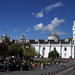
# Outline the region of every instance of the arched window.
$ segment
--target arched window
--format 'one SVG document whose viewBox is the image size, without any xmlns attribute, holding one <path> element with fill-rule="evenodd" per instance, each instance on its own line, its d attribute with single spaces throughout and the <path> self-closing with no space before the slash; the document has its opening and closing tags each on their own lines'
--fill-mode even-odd
<svg viewBox="0 0 75 75">
<path fill-rule="evenodd" d="M 74 40 L 72 40 L 72 44 L 74 44 Z"/>
<path fill-rule="evenodd" d="M 43 50 L 45 50 L 45 47 L 43 47 Z"/>
<path fill-rule="evenodd" d="M 67 51 L 67 48 L 64 48 L 64 51 Z"/>
<path fill-rule="evenodd" d="M 53 49 L 56 50 L 56 48 Z"/>
</svg>

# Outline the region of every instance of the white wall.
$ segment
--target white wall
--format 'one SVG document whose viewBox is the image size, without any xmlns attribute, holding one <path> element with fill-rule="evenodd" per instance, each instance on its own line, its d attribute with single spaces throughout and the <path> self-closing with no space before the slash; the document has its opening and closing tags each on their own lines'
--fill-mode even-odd
<svg viewBox="0 0 75 75">
<path fill-rule="evenodd" d="M 61 50 L 61 48 L 59 44 L 50 44 L 52 45 L 46 44 L 40 44 L 40 51 L 41 57 L 43 55 L 42 51 L 44 46 L 45 50 L 44 53 L 44 57 L 46 57 L 47 59 L 48 55 L 49 51 L 50 53 L 50 48 L 52 52 L 53 49 L 54 50 L 55 47 L 56 49 L 60 56 L 61 54 L 60 48 Z M 68 44 L 65 45 L 64 43 L 62 46 L 62 58 L 70 58 L 71 54 L 71 46 Z M 39 45 L 37 44 L 33 44 L 33 47 L 35 47 L 35 50 L 39 52 Z M 64 48 L 68 49 L 65 51 Z M 72 54 L 74 53 L 73 51 Z M 50 47 L 51 45 L 51 49 Z M 66 54 L 66 55 L 65 56 L 65 54 Z"/>
<path fill-rule="evenodd" d="M 62 58 L 70 58 L 71 54 L 71 47 L 66 47 L 62 47 Z M 64 49 L 66 48 L 68 50 L 65 51 Z"/>
</svg>

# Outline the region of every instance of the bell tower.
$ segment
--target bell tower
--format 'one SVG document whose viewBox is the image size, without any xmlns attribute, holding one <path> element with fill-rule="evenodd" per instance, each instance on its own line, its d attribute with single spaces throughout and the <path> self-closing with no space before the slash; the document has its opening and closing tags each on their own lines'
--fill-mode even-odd
<svg viewBox="0 0 75 75">
<path fill-rule="evenodd" d="M 75 58 L 75 21 L 73 21 L 73 29 L 72 27 L 73 35 L 73 40 L 72 51 L 72 58 Z"/>
<path fill-rule="evenodd" d="M 73 21 L 73 30 L 72 28 L 73 34 L 73 39 L 75 45 L 75 21 Z"/>
</svg>

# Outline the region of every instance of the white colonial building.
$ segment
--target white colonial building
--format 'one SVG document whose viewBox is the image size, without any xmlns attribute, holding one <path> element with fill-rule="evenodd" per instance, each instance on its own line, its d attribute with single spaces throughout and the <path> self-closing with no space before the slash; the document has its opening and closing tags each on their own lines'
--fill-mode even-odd
<svg viewBox="0 0 75 75">
<path fill-rule="evenodd" d="M 69 57 L 75 58 L 75 20 L 73 23 L 73 30 L 72 28 L 73 34 L 73 39 L 71 38 L 64 39 L 60 39 L 56 34 L 52 32 L 52 33 L 47 39 L 43 40 L 37 40 L 39 39 L 33 40 L 29 40 L 29 41 L 31 44 L 35 49 L 35 50 L 41 54 L 42 57 L 43 53 L 44 50 L 44 57 L 46 57 L 47 59 L 49 52 L 50 52 L 55 49 L 56 49 L 59 54 L 61 57 L 62 58 L 71 58 Z"/>
<path fill-rule="evenodd" d="M 73 30 L 72 28 L 73 34 L 73 40 L 72 38 L 62 39 L 60 39 L 53 31 L 52 33 L 47 39 L 43 40 L 37 40 L 39 39 L 31 40 L 27 39 L 29 40 L 25 40 L 26 43 L 30 43 L 35 49 L 36 51 L 40 53 L 41 57 L 42 56 L 44 55 L 45 58 L 47 58 L 49 53 L 50 52 L 55 49 L 56 49 L 59 54 L 61 57 L 62 58 L 72 58 L 70 57 L 75 58 L 75 20 L 73 23 Z M 20 41 L 24 40 L 24 35 L 23 37 L 22 35 L 21 40 L 18 41 Z"/>
<path fill-rule="evenodd" d="M 19 40 L 15 40 L 15 44 L 17 42 L 24 43 L 22 44 L 26 43 L 30 43 L 32 46 L 33 47 L 35 48 L 36 52 L 40 53 L 40 55 L 45 57 L 46 59 L 48 56 L 49 52 L 50 52 L 55 49 L 56 49 L 59 54 L 61 57 L 62 58 L 71 58 L 69 57 L 75 58 L 75 20 L 73 23 L 73 30 L 72 28 L 73 34 L 73 40 L 72 38 L 62 39 L 60 39 L 53 31 L 52 33 L 47 39 L 43 40 L 37 40 L 39 39 L 31 40 L 27 39 L 27 41 L 24 37 L 24 36 L 23 34 Z M 5 33 L 3 36 L 3 38 L 6 37 Z M 0 37 L 0 42 L 2 42 L 1 39 Z M 4 40 L 5 39 L 3 39 L 3 40 Z"/>
</svg>

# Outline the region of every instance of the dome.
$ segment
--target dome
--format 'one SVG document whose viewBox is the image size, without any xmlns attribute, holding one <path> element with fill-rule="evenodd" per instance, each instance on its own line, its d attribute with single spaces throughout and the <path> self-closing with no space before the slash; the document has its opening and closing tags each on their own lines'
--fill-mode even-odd
<svg viewBox="0 0 75 75">
<path fill-rule="evenodd" d="M 22 35 L 20 39 L 23 40 L 24 40 L 24 35 Z"/>
<path fill-rule="evenodd" d="M 58 35 L 56 35 L 53 31 L 50 36 L 49 35 L 48 40 L 52 40 L 59 39 Z"/>
<path fill-rule="evenodd" d="M 5 40 L 7 36 L 5 32 L 2 37 L 2 40 Z"/>
<path fill-rule="evenodd" d="M 3 35 L 4 38 L 7 36 L 5 32 Z"/>
</svg>

